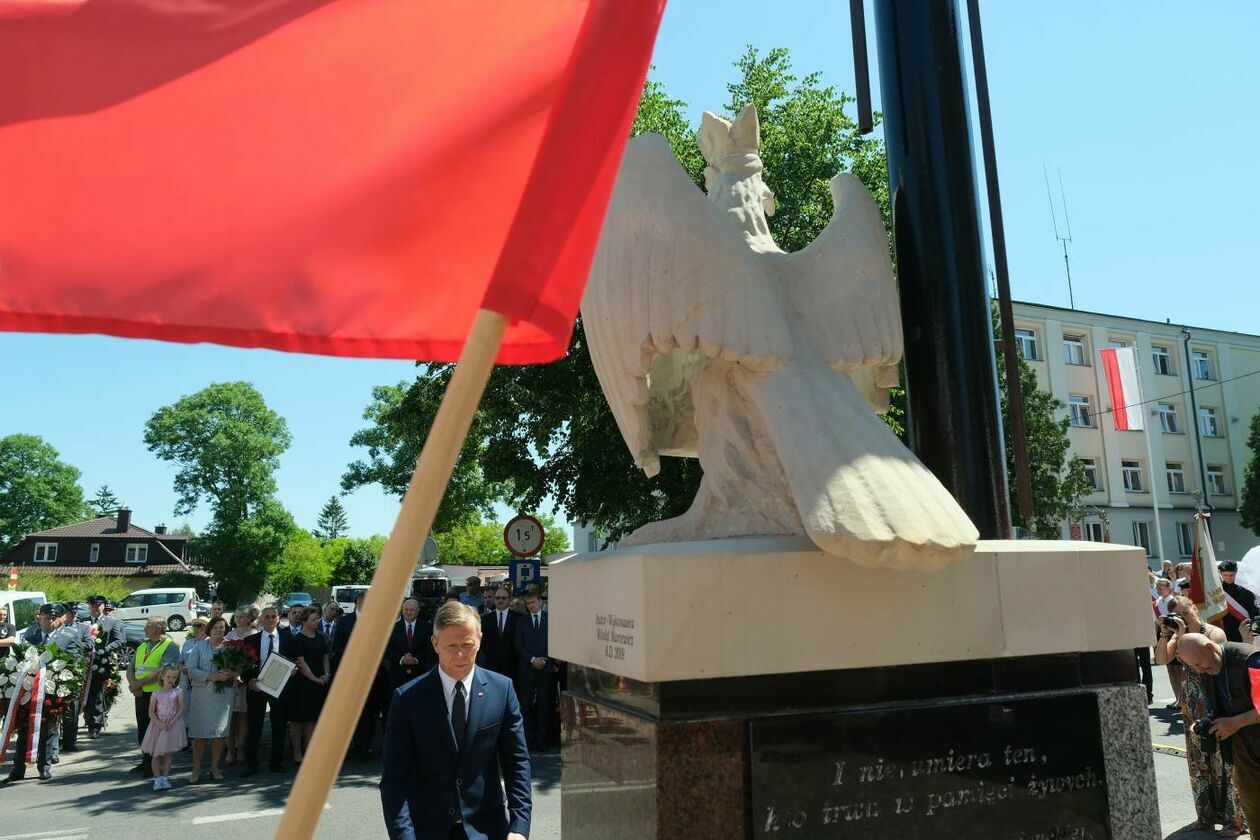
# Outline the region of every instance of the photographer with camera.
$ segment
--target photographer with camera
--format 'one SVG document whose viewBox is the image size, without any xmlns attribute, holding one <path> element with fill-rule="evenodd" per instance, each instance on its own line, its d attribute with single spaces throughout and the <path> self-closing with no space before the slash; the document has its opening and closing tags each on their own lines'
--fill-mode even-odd
<svg viewBox="0 0 1260 840">
<path fill-rule="evenodd" d="M 1182 667 L 1177 670 L 1181 679 L 1182 714 L 1186 741 L 1187 762 L 1197 819 L 1196 828 L 1210 830 L 1218 824 L 1223 825 L 1222 836 L 1233 837 L 1246 829 L 1233 780 L 1228 749 L 1218 749 L 1216 734 L 1212 732 L 1213 710 L 1222 708 L 1213 700 L 1211 678 L 1191 667 Z M 1169 602 L 1167 615 L 1160 619 L 1160 638 L 1155 648 L 1155 663 L 1168 664 L 1178 658 L 1179 644 L 1186 637 L 1203 639 L 1208 644 L 1228 644 L 1223 629 L 1202 622 L 1192 601 L 1179 595 Z"/>
</svg>

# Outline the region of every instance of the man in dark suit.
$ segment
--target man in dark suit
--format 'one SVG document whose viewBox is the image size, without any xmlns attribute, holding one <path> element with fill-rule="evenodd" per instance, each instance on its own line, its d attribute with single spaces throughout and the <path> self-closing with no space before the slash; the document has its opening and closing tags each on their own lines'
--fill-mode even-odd
<svg viewBox="0 0 1260 840">
<path fill-rule="evenodd" d="M 126 645 L 125 629 L 122 621 L 105 614 L 104 608 L 108 601 L 104 595 L 93 595 L 87 600 L 95 640 L 103 640 L 103 650 L 100 650 L 101 661 L 93 661 L 93 671 L 89 674 L 89 686 L 84 714 L 89 736 L 94 739 L 99 737 L 104 723 L 105 712 L 104 701 L 104 689 L 106 681 L 116 676 L 108 667 L 108 659 L 111 654 L 121 651 Z"/>
<path fill-rule="evenodd" d="M 388 836 L 395 840 L 526 840 L 531 822 L 531 772 L 519 706 L 510 679 L 475 665 L 481 637 L 479 614 L 468 606 L 453 600 L 442 605 L 435 615 L 431 642 L 439 665 L 394 692 L 388 718 L 380 792 Z"/>
<path fill-rule="evenodd" d="M 434 663 L 434 654 L 430 639 L 432 628 L 431 622 L 419 618 L 421 607 L 419 601 L 409 597 L 403 602 L 402 615 L 393 626 L 386 650 L 386 661 L 389 668 L 392 690 L 430 670 Z"/>
<path fill-rule="evenodd" d="M 482 642 L 478 660 L 478 665 L 515 680 L 517 675 L 517 661 L 515 645 L 516 627 L 520 616 L 509 609 L 510 595 L 506 589 L 500 589 L 487 598 L 487 603 L 492 605 L 490 610 L 482 615 Z"/>
<path fill-rule="evenodd" d="M 521 690 L 521 700 L 527 740 L 531 750 L 542 750 L 547 743 L 554 704 L 557 664 L 548 657 L 548 630 L 547 615 L 542 609 L 541 599 L 535 590 L 526 594 L 527 613 L 518 620 L 515 644 L 518 662 L 518 684 Z"/>
<path fill-rule="evenodd" d="M 357 758 L 366 759 L 371 758 L 371 749 L 375 736 L 377 721 L 381 718 L 388 690 L 386 672 L 383 665 L 377 669 L 373 685 L 369 690 L 350 747 Z M 341 618 L 334 624 L 331 655 L 331 666 L 334 678 L 349 644 L 366 596 L 366 590 L 359 590 L 355 597 L 355 611 Z"/>
<path fill-rule="evenodd" d="M 242 775 L 247 777 L 257 773 L 263 721 L 270 709 L 271 727 L 270 770 L 281 773 L 284 769 L 284 755 L 287 730 L 283 702 L 258 688 L 257 677 L 270 655 L 277 654 L 291 659 L 292 638 L 288 630 L 279 628 L 279 613 L 275 607 L 267 607 L 259 614 L 260 631 L 245 638 L 244 642 L 257 656 L 258 665 L 243 671 L 242 678 L 247 684 L 247 721 L 246 768 Z"/>
</svg>

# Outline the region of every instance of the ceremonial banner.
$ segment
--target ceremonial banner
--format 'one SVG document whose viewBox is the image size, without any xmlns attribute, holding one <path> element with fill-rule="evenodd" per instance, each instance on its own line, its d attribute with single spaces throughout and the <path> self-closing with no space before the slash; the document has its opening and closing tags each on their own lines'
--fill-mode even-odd
<svg viewBox="0 0 1260 840">
<path fill-rule="evenodd" d="M 1209 514 L 1200 513 L 1195 516 L 1194 544 L 1192 556 L 1191 585 L 1190 598 L 1194 603 L 1202 621 L 1211 622 L 1223 617 L 1227 611 L 1234 612 L 1227 603 L 1227 597 L 1222 585 L 1208 527 Z M 1245 610 L 1235 603 L 1235 617 L 1242 622 L 1248 621 L 1250 617 Z"/>
<path fill-rule="evenodd" d="M 184 0 L 0 0 L 0 330 L 93 333 L 340 355 L 455 360 L 480 306 L 511 319 L 497 361 L 530 364 L 563 356 L 647 67 L 664 0 L 241 0 L 227 4 Z"/>
</svg>

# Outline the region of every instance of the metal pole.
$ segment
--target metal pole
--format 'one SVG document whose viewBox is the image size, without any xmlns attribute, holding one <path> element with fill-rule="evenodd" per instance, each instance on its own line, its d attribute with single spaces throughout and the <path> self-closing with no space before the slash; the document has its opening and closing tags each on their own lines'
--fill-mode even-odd
<svg viewBox="0 0 1260 840">
<path fill-rule="evenodd" d="M 978 0 L 967 0 L 967 5 L 982 151 L 984 163 L 1001 326 L 1003 337 L 1003 353 L 1008 399 L 1008 409 L 1016 482 L 1016 499 L 1019 518 L 1025 526 L 1031 526 L 1034 516 L 1030 468 L 1028 454 L 1019 360 L 1016 343 L 1012 301 L 1005 243 L 1004 225 L 987 78 L 987 71 Z"/>
<path fill-rule="evenodd" d="M 1185 362 L 1187 379 L 1189 383 L 1189 392 L 1191 407 L 1191 416 L 1195 432 L 1195 438 L 1199 464 L 1200 489 L 1206 499 L 1207 490 L 1206 469 L 1203 453 L 1200 426 L 1194 382 L 1194 378 L 1189 345 L 1192 335 L 1188 329 L 1182 328 Z M 1206 506 L 1209 511 L 1214 510 L 1210 504 Z"/>
<path fill-rule="evenodd" d="M 1148 457 L 1148 469 L 1151 485 L 1154 522 L 1156 534 L 1156 542 L 1160 561 L 1166 557 L 1164 550 L 1158 500 L 1158 488 L 1154 467 L 1152 446 L 1150 436 L 1150 428 L 1149 417 L 1144 417 L 1144 432 Z"/>
<path fill-rule="evenodd" d="M 902 314 L 906 338 L 907 426 L 912 449 L 959 501 L 984 538 L 1007 538 L 1011 530 L 991 319 L 984 273 L 968 106 L 960 43 L 960 23 L 957 0 L 875 0 L 880 76 Z"/>
</svg>

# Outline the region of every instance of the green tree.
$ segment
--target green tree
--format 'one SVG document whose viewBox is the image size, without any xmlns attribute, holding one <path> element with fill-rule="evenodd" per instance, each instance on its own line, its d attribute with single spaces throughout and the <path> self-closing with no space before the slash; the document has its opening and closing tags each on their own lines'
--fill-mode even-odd
<svg viewBox="0 0 1260 840">
<path fill-rule="evenodd" d="M 332 557 L 318 539 L 305 531 L 296 530 L 290 536 L 276 560 L 268 566 L 266 588 L 273 595 L 281 595 L 293 591 L 304 591 L 325 586 L 329 583 L 333 570 Z"/>
<path fill-rule="evenodd" d="M 503 499 L 519 510 L 539 509 L 550 498 L 565 510 L 570 520 L 589 523 L 612 541 L 643 523 L 681 514 L 690 506 L 702 474 L 696 459 L 662 458 L 660 474 L 650 479 L 633 464 L 596 379 L 579 321 L 565 358 L 547 366 L 499 366 L 492 375 L 435 529 L 435 540 L 458 525 L 474 524 L 489 517 L 494 499 Z M 863 180 L 888 216 L 885 160 L 882 141 L 858 134 L 856 124 L 846 111 L 853 99 L 822 83 L 818 74 L 794 77 L 786 50 L 774 50 L 763 57 L 750 47 L 737 62 L 728 111 L 733 114 L 750 100 L 759 106 L 766 182 L 778 197 L 781 210 L 768 221 L 783 249 L 798 250 L 819 234 L 832 215 L 828 180 L 839 171 L 850 170 Z M 348 489 L 371 482 L 397 493 L 404 489 L 451 372 L 450 365 L 425 366 L 414 384 L 379 390 L 364 416 L 372 425 L 355 435 L 351 443 L 370 447 L 371 462 L 352 464 L 342 484 Z M 681 101 L 671 98 L 659 82 L 647 81 L 631 133 L 658 132 L 667 139 L 690 177 L 700 185 L 704 164 Z M 489 536 L 472 539 L 475 529 L 461 537 L 459 553 L 478 556 L 489 549 Z"/>
<path fill-rule="evenodd" d="M 292 442 L 285 420 L 266 405 L 261 394 L 248 382 L 216 383 L 160 409 L 146 422 L 144 440 L 147 446 L 159 459 L 173 463 L 179 468 L 173 485 L 179 498 L 175 508 L 175 515 L 191 514 L 202 501 L 210 502 L 216 517 L 225 525 L 246 519 L 256 507 L 272 497 L 276 489 L 274 475 L 280 456 Z"/>
<path fill-rule="evenodd" d="M 86 510 L 82 488 L 78 484 L 80 470 L 62 461 L 55 448 L 37 436 L 25 434 L 12 434 L 0 439 L 0 554 L 10 549 L 30 533 L 74 522 L 82 518 Z"/>
<path fill-rule="evenodd" d="M 1260 412 L 1251 419 L 1248 440 L 1250 455 L 1244 471 L 1240 489 L 1239 514 L 1241 525 L 1250 529 L 1260 537 Z"/>
<path fill-rule="evenodd" d="M 97 517 L 112 516 L 123 505 L 107 485 L 102 485 L 96 492 L 95 496 L 87 503 Z"/>
<path fill-rule="evenodd" d="M 570 551 L 570 543 L 568 531 L 558 526 L 553 515 L 538 513 L 535 514 L 544 527 L 544 539 L 540 556 L 546 557 L 550 555 L 564 553 Z"/>
<path fill-rule="evenodd" d="M 190 555 L 193 565 L 208 572 L 217 583 L 219 596 L 227 603 L 240 603 L 251 600 L 263 591 L 270 567 L 280 558 L 291 536 L 299 530 L 292 516 L 276 499 L 266 498 L 254 505 L 251 513 L 242 519 L 228 520 L 217 514 L 190 547 Z"/>
<path fill-rule="evenodd" d="M 511 558 L 503 539 L 503 523 L 487 522 L 465 523 L 443 532 L 433 532 L 433 539 L 437 542 L 442 563 L 453 565 L 506 565 Z"/>
<path fill-rule="evenodd" d="M 344 536 L 348 531 L 348 518 L 344 507 L 337 496 L 333 495 L 321 510 L 316 528 L 313 532 L 314 536 L 325 541 L 330 541 Z"/>
<path fill-rule="evenodd" d="M 377 535 L 366 539 L 347 539 L 334 541 L 332 545 L 341 544 L 340 554 L 335 559 L 330 580 L 330 585 L 365 584 L 370 582 L 374 574 L 387 539 L 383 536 Z"/>
<path fill-rule="evenodd" d="M 342 488 L 347 491 L 369 484 L 379 484 L 384 490 L 401 498 L 407 487 L 449 378 L 452 365 L 421 366 L 422 372 L 412 384 L 401 383 L 374 387 L 372 400 L 363 415 L 370 425 L 352 435 L 350 445 L 367 447 L 367 459 L 351 462 L 342 478 Z M 478 413 L 434 521 L 434 530 L 445 531 L 463 524 L 475 523 L 492 514 L 494 502 L 506 494 L 506 486 L 487 480 L 480 463 L 485 454 L 490 418 L 484 413 Z"/>
</svg>

